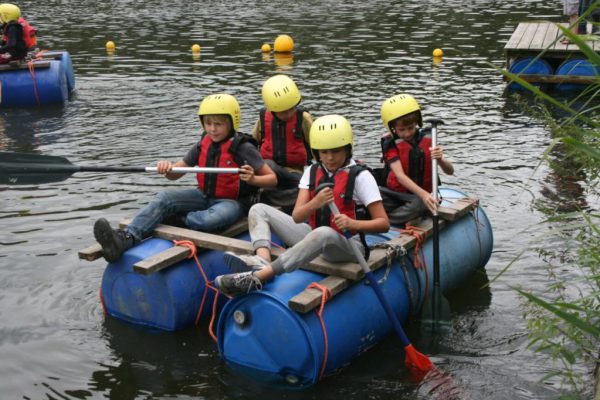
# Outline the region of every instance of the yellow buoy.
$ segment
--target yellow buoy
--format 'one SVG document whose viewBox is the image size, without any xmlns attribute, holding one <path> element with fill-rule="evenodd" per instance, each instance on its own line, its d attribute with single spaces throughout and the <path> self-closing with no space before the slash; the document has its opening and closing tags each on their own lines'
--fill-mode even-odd
<svg viewBox="0 0 600 400">
<path fill-rule="evenodd" d="M 196 44 L 195 44 L 191 46 L 192 53 L 200 53 L 201 48 L 200 45 Z"/>
<path fill-rule="evenodd" d="M 116 46 L 115 47 L 115 43 L 113 41 L 109 41 L 107 42 L 106 43 L 106 50 L 109 51 L 114 51 Z"/>
<path fill-rule="evenodd" d="M 437 48 L 433 50 L 433 57 L 442 57 L 443 55 L 443 50 L 439 48 Z"/>
<path fill-rule="evenodd" d="M 279 53 L 289 53 L 293 51 L 294 45 L 293 39 L 288 35 L 282 34 L 277 37 L 274 42 L 274 52 Z"/>
<path fill-rule="evenodd" d="M 261 52 L 266 53 L 270 52 L 271 51 L 271 47 L 270 44 L 266 43 L 261 46 Z"/>
</svg>

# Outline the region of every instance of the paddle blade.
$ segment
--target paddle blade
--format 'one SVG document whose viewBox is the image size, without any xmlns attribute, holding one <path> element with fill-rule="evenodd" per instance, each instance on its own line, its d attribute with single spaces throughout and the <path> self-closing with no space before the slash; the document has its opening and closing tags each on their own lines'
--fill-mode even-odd
<svg viewBox="0 0 600 400">
<path fill-rule="evenodd" d="M 438 291 L 434 292 L 433 296 L 426 298 L 422 307 L 421 318 L 421 329 L 423 333 L 438 334 L 448 332 L 451 328 L 451 312 L 448 300 Z"/>
<path fill-rule="evenodd" d="M 38 184 L 63 181 L 68 178 L 75 172 L 80 169 L 69 162 L 66 158 L 62 157 L 23 153 L 0 152 L 0 184 L 19 185 Z"/>
<path fill-rule="evenodd" d="M 415 349 L 411 343 L 404 348 L 405 352 L 405 364 L 409 370 L 414 380 L 418 382 L 422 381 L 426 374 L 435 368 L 433 364 L 429 358 Z"/>
</svg>

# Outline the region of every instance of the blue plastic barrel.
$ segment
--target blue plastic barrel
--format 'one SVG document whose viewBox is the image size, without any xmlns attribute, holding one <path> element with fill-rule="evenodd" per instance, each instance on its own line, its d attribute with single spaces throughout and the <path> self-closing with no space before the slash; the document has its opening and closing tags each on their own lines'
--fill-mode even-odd
<svg viewBox="0 0 600 400">
<path fill-rule="evenodd" d="M 68 89 L 66 76 L 63 65 L 60 61 L 53 60 L 35 61 L 34 64 L 40 64 L 49 63 L 49 66 L 34 68 L 33 73 L 27 68 L 17 68 L 0 71 L 0 107 L 24 107 L 54 104 L 62 104 L 68 99 Z"/>
<path fill-rule="evenodd" d="M 54 50 L 52 51 L 43 51 L 37 54 L 43 58 L 53 58 L 61 62 L 66 76 L 67 83 L 67 87 L 69 92 L 73 91 L 75 87 L 75 78 L 72 61 L 70 55 L 67 51 L 61 50 Z"/>
<path fill-rule="evenodd" d="M 313 282 L 318 282 L 326 276 L 321 274 L 299 270 L 289 274 L 283 274 L 264 286 L 262 290 L 232 299 L 222 310 L 217 329 L 219 351 L 229 367 L 257 381 L 273 386 L 291 388 L 305 388 L 318 382 L 324 356 L 325 341 L 320 323 L 314 311 L 303 315 L 288 308 L 288 301 Z M 329 347 L 324 375 L 330 374 L 349 363 L 352 359 L 379 342 L 392 332 L 393 328 L 373 290 L 364 281 L 353 285 L 327 302 L 323 317 L 326 328 Z M 441 288 L 445 292 L 457 287 L 468 279 L 475 270 L 484 266 L 491 255 L 493 243 L 491 225 L 483 210 L 479 206 L 475 211 L 450 224 L 440 232 Z M 428 272 L 412 268 L 412 252 L 405 256 L 402 264 L 396 260 L 385 277 L 386 268 L 381 268 L 373 274 L 379 280 L 384 279 L 381 288 L 400 321 L 405 322 L 410 312 L 411 302 L 417 309 L 425 299 L 427 286 L 430 296 L 433 288 L 432 238 L 423 246 Z M 448 198 L 464 197 L 463 193 L 451 189 L 441 188 L 442 196 Z M 401 264 L 406 266 L 406 279 Z M 375 235 L 367 235 L 371 241 Z"/>
<path fill-rule="evenodd" d="M 583 76 L 587 77 L 594 76 L 600 76 L 600 68 L 586 59 L 578 58 L 566 60 L 556 69 L 556 75 L 573 76 Z M 587 85 L 583 84 L 567 83 L 561 83 L 556 86 L 556 88 L 563 91 L 580 90 L 584 89 Z"/>
<path fill-rule="evenodd" d="M 528 57 L 526 58 L 519 58 L 512 63 L 509 68 L 509 72 L 516 74 L 524 74 L 547 75 L 553 75 L 553 68 L 543 59 L 536 59 L 533 57 Z M 514 82 L 509 84 L 508 88 L 511 90 L 526 90 L 524 87 L 517 83 Z M 531 83 L 535 86 L 543 86 L 539 83 Z"/>
<path fill-rule="evenodd" d="M 144 241 L 125 252 L 118 262 L 108 264 L 103 275 L 101 293 L 105 310 L 108 315 L 134 324 L 171 331 L 180 330 L 194 326 L 205 288 L 205 282 L 194 259 L 183 260 L 177 264 L 154 273 L 145 275 L 133 271 L 133 265 L 139 261 L 147 258 L 174 246 L 171 241 L 155 238 Z M 209 280 L 213 280 L 218 275 L 229 273 L 229 269 L 223 263 L 222 252 L 210 251 L 200 251 L 198 258 Z M 209 290 L 202 312 L 203 317 L 210 315 L 215 291 Z"/>
</svg>

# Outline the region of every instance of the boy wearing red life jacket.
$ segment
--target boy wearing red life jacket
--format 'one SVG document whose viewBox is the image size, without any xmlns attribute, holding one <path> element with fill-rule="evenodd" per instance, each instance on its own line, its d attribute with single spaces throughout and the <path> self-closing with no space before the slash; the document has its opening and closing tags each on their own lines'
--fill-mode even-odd
<svg viewBox="0 0 600 400">
<path fill-rule="evenodd" d="M 383 137 L 382 142 L 383 158 L 386 165 L 385 188 L 382 189 L 385 208 L 393 225 L 401 225 L 410 220 L 420 216 L 427 210 L 433 213 L 437 209 L 437 204 L 432 194 L 432 159 L 437 159 L 440 167 L 447 175 L 452 175 L 454 171 L 452 163 L 445 158 L 441 147 L 432 148 L 430 131 L 422 129 L 422 119 L 420 107 L 416 100 L 408 94 L 399 94 L 384 101 L 381 108 L 381 115 L 384 125 L 389 133 Z"/>
<path fill-rule="evenodd" d="M 309 143 L 309 133 L 312 123 L 312 119 L 308 111 L 299 106 L 301 95 L 294 81 L 286 75 L 277 75 L 265 80 L 262 89 L 262 97 L 266 108 L 261 109 L 258 119 L 253 130 L 252 135 L 259 144 L 261 155 L 277 175 L 278 183 L 276 190 L 265 191 L 263 197 L 266 202 L 280 206 L 289 205 L 290 211 L 293 206 L 297 193 L 298 183 L 305 167 L 309 164 L 312 158 Z"/>
<path fill-rule="evenodd" d="M 356 262 L 352 247 L 341 232 L 348 231 L 355 235 L 348 240 L 357 240 L 360 248 L 366 253 L 366 248 L 360 238 L 360 233 L 374 232 L 386 232 L 389 228 L 389 223 L 375 179 L 366 168 L 357 164 L 352 158 L 353 135 L 350 124 L 344 117 L 337 115 L 328 115 L 315 120 L 310 131 L 311 148 L 317 163 L 305 170 L 299 184 L 299 193 L 291 216 L 265 204 L 255 204 L 250 210 L 248 218 L 251 238 L 256 256 L 240 256 L 227 252 L 223 258 L 232 270 L 244 272 L 218 276 L 214 283 L 222 293 L 233 296 L 262 288 L 262 284 L 285 272 L 291 272 L 305 265 L 319 255 L 331 262 Z M 272 263 L 270 258 L 271 230 L 288 246 L 288 250 Z M 333 201 L 341 212 L 337 216 L 332 215 L 327 205 Z M 368 210 L 368 217 L 361 219 L 358 214 L 361 208 Z"/>
<path fill-rule="evenodd" d="M 276 175 L 264 161 L 249 136 L 238 133 L 240 122 L 240 108 L 236 98 L 227 94 L 216 94 L 205 97 L 200 105 L 198 113 L 204 133 L 199 141 L 193 145 L 184 158 L 174 163 L 167 160 L 157 161 L 157 171 L 170 180 L 180 179 L 183 174 L 171 173 L 172 167 L 189 167 L 193 166 L 239 168 L 239 174 L 197 174 L 197 188 L 173 190 L 160 193 L 152 202 L 137 214 L 131 223 L 124 230 L 112 229 L 106 219 L 102 218 L 94 224 L 94 234 L 96 239 L 102 246 L 104 258 L 111 263 L 117 261 L 123 252 L 150 234 L 163 220 L 172 215 L 179 216 L 188 228 L 206 232 L 213 232 L 225 229 L 246 215 L 255 191 L 259 187 L 276 186 Z"/>
<path fill-rule="evenodd" d="M 36 34 L 36 30 L 28 24 L 26 20 L 21 17 L 20 9 L 15 4 L 4 3 L 0 5 L 0 21 L 2 24 L 2 40 L 0 43 L 0 64 L 21 60 L 26 57 L 28 51 L 34 49 L 37 43 Z"/>
</svg>

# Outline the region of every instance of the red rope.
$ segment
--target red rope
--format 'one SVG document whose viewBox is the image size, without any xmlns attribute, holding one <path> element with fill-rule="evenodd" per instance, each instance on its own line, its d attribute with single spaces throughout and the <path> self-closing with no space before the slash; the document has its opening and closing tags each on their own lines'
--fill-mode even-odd
<svg viewBox="0 0 600 400">
<path fill-rule="evenodd" d="M 192 241 L 186 240 L 178 241 L 174 240 L 173 243 L 177 246 L 184 246 L 190 248 L 191 251 L 187 258 L 194 258 L 205 283 L 205 289 L 203 293 L 202 299 L 196 315 L 195 324 L 197 326 L 199 322 L 206 300 L 209 289 L 215 291 L 211 312 L 211 317 L 208 328 L 209 334 L 214 341 L 217 342 L 217 337 L 214 331 L 214 325 L 216 318 L 216 310 L 218 302 L 218 296 L 220 295 L 220 291 L 212 285 L 212 283 L 208 278 L 197 256 L 197 249 L 195 245 Z"/>
<path fill-rule="evenodd" d="M 313 288 L 321 291 L 321 301 L 319 309 L 315 311 L 321 325 L 322 330 L 324 339 L 324 354 L 322 363 L 321 368 L 319 374 L 319 380 L 321 380 L 324 374 L 327 362 L 328 356 L 328 336 L 327 332 L 323 318 L 324 307 L 326 303 L 331 297 L 331 293 L 330 289 L 316 282 L 314 282 L 307 286 L 307 288 Z"/>
<path fill-rule="evenodd" d="M 401 230 L 401 233 L 409 234 L 416 238 L 416 244 L 415 244 L 413 260 L 414 260 L 414 265 L 416 269 L 424 269 L 425 275 L 425 293 L 427 296 L 429 283 L 428 280 L 428 273 L 426 261 L 423 248 L 425 241 L 427 237 L 427 232 L 425 229 L 415 226 L 407 224 L 405 228 Z"/>
<path fill-rule="evenodd" d="M 27 63 L 33 83 L 34 94 L 37 104 L 39 105 L 41 104 L 37 88 L 37 84 L 35 74 L 34 60 L 32 60 Z"/>
<path fill-rule="evenodd" d="M 99 289 L 99 293 L 100 301 L 103 313 L 105 316 L 107 313 L 106 308 L 102 291 L 102 287 L 100 285 Z"/>
</svg>

